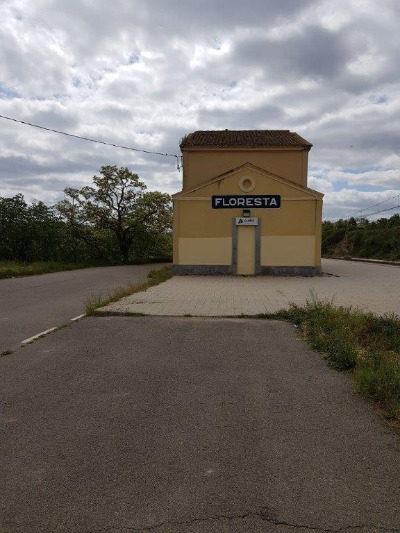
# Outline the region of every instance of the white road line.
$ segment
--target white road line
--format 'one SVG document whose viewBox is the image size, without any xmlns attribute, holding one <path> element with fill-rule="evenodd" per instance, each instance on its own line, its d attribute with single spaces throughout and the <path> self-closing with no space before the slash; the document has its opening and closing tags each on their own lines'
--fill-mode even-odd
<svg viewBox="0 0 400 533">
<path fill-rule="evenodd" d="M 76 321 L 86 316 L 85 314 L 80 314 L 82 315 L 79 315 L 73 318 L 71 318 L 71 321 Z"/>
<path fill-rule="evenodd" d="M 29 338 L 22 341 L 21 344 L 22 345 L 28 344 L 41 337 L 45 335 L 58 329 L 57 327 L 53 327 Z"/>
</svg>

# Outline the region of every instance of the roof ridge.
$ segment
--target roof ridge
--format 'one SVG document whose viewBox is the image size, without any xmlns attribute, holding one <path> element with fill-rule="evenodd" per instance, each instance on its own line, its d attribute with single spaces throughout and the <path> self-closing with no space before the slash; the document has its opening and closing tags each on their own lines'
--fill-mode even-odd
<svg viewBox="0 0 400 533">
<path fill-rule="evenodd" d="M 181 140 L 180 148 L 201 147 L 244 147 L 302 147 L 306 149 L 310 149 L 312 144 L 295 132 L 288 130 L 233 130 L 226 129 L 222 130 L 198 130 L 187 135 Z"/>
</svg>

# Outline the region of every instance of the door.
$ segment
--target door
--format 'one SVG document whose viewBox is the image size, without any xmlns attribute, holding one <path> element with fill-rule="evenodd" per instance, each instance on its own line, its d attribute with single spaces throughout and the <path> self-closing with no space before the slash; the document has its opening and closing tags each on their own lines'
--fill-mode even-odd
<svg viewBox="0 0 400 533">
<path fill-rule="evenodd" d="M 237 229 L 237 274 L 240 275 L 255 276 L 255 270 L 256 226 L 239 226 Z"/>
</svg>

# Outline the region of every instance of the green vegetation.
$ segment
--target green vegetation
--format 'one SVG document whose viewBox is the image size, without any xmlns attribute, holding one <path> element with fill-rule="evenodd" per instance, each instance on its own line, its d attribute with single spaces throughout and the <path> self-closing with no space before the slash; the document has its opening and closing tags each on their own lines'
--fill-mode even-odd
<svg viewBox="0 0 400 533">
<path fill-rule="evenodd" d="M 167 280 L 172 277 L 171 268 L 167 266 L 160 269 L 150 271 L 148 275 L 147 281 L 141 284 L 131 284 L 127 286 L 118 288 L 105 294 L 99 294 L 90 298 L 87 300 L 85 310 L 86 314 L 90 316 L 95 314 L 96 310 L 120 299 L 136 293 L 144 291 L 153 286 L 155 286 Z"/>
<path fill-rule="evenodd" d="M 48 206 L 41 202 L 26 203 L 23 196 L 19 194 L 11 198 L 0 198 L 0 262 L 3 266 L 4 277 L 33 274 L 95 265 L 140 263 L 172 260 L 172 208 L 170 195 L 155 191 L 148 192 L 138 176 L 127 169 L 113 166 L 103 166 L 99 176 L 93 176 L 93 186 L 80 189 L 65 188 L 64 200 L 53 206 Z"/>
<path fill-rule="evenodd" d="M 35 275 L 84 268 L 91 266 L 87 264 L 52 262 L 49 261 L 45 262 L 39 262 L 25 263 L 14 261 L 0 261 L 0 279 Z"/>
<path fill-rule="evenodd" d="M 327 257 L 337 256 L 338 257 L 353 257 L 379 259 L 394 261 L 400 261 L 400 215 L 396 214 L 390 218 L 384 218 L 371 222 L 366 219 L 358 219 L 340 220 L 336 222 L 324 221 L 322 227 L 322 254 Z"/>
<path fill-rule="evenodd" d="M 134 174 L 126 168 L 119 169 L 115 166 L 103 166 L 100 172 L 101 176 L 93 176 L 93 186 L 87 186 L 80 189 L 68 188 L 64 191 L 65 199 L 57 204 L 57 208 L 68 224 L 76 239 L 92 247 L 103 258 L 116 257 L 122 262 L 127 263 L 132 259 L 139 259 L 160 255 L 167 255 L 170 251 L 171 241 L 172 209 L 170 195 L 156 191 L 147 192 L 145 184 Z"/>
<path fill-rule="evenodd" d="M 364 313 L 357 309 L 340 307 L 335 307 L 332 302 L 323 302 L 314 298 L 303 307 L 294 305 L 287 311 L 281 311 L 278 316 L 298 325 L 303 335 L 313 348 L 324 353 L 330 366 L 338 370 L 349 371 L 353 375 L 357 389 L 364 397 L 376 401 L 384 410 L 388 417 L 400 419 L 400 320 L 398 316 L 389 316 L 379 317 L 371 313 Z"/>
</svg>

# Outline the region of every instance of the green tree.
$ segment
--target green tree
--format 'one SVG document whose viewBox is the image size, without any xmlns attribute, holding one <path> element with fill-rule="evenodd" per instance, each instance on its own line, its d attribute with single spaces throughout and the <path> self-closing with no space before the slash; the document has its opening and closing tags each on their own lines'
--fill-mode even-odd
<svg viewBox="0 0 400 533">
<path fill-rule="evenodd" d="M 100 172 L 100 176 L 93 176 L 93 186 L 86 186 L 80 189 L 69 188 L 65 189 L 65 199 L 57 204 L 57 208 L 70 225 L 76 237 L 96 249 L 103 258 L 111 241 L 115 244 L 116 251 L 123 262 L 128 262 L 133 255 L 142 256 L 148 255 L 150 242 L 154 243 L 158 239 L 164 240 L 171 233 L 172 219 L 171 197 L 167 194 L 155 191 L 147 192 L 145 184 L 139 179 L 138 175 L 133 173 L 126 167 L 102 166 Z"/>
<path fill-rule="evenodd" d="M 10 198 L 0 198 L 0 260 L 15 260 L 27 262 L 38 261 L 62 261 L 66 239 L 65 238 L 65 223 L 61 220 L 59 215 L 53 207 L 47 206 L 42 202 L 33 202 L 30 206 L 26 203 L 22 194 L 18 194 Z"/>
<path fill-rule="evenodd" d="M 25 247 L 25 240 L 28 212 L 28 207 L 22 194 L 18 194 L 11 198 L 0 198 L 0 255 L 2 259 L 12 260 L 19 259 L 23 256 Z"/>
</svg>

